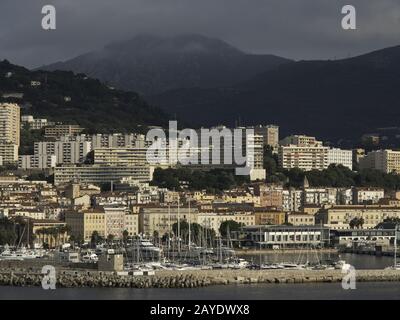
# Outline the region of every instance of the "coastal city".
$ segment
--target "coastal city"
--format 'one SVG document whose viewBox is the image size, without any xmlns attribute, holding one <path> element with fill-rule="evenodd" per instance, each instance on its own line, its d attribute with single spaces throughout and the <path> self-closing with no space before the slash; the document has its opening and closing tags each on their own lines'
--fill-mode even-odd
<svg viewBox="0 0 400 320">
<path fill-rule="evenodd" d="M 22 107 L 16 103 L 0 103 L 0 158 L 2 165 L 0 181 L 0 240 L 2 248 L 0 263 L 4 267 L 19 266 L 23 268 L 51 264 L 67 270 L 95 270 L 107 272 L 116 272 L 120 275 L 156 275 L 159 271 L 242 270 L 340 270 L 346 262 L 340 259 L 340 253 L 393 256 L 394 261 L 387 269 L 399 269 L 396 260 L 397 237 L 396 226 L 400 219 L 400 191 L 386 187 L 379 179 L 367 178 L 381 186 L 343 185 L 311 186 L 317 174 L 355 175 L 355 171 L 369 170 L 388 180 L 400 171 L 400 152 L 380 149 L 367 152 L 361 148 L 347 150 L 326 146 L 314 137 L 301 134 L 280 138 L 278 125 L 261 125 L 239 129 L 251 129 L 251 139 L 241 139 L 245 142 L 251 141 L 254 161 L 247 177 L 233 175 L 232 165 L 208 163 L 191 165 L 174 164 L 168 159 L 157 166 L 148 162 L 146 156 L 150 143 L 142 133 L 84 133 L 85 129 L 76 124 L 58 123 L 21 113 Z M 33 154 L 19 154 L 22 131 L 37 132 L 42 139 L 32 141 Z M 292 172 L 282 181 L 274 181 L 273 171 Z M 214 145 L 206 152 L 225 151 L 223 142 L 218 148 Z M 276 161 L 274 169 L 267 159 Z M 40 83 L 32 81 L 30 85 L 39 87 Z M 187 175 L 194 176 L 194 180 L 185 180 Z M 204 180 L 203 172 L 210 178 Z M 10 281 L 6 276 L 1 282 Z M 220 131 L 226 127 L 215 127 Z"/>
<path fill-rule="evenodd" d="M 356 300 L 400 300 L 400 111 L 398 107 L 400 71 L 399 5 L 394 0 L 364 1 L 295 1 L 187 0 L 183 1 L 103 0 L 0 0 L 0 300 L 23 300 L 23 306 L 2 309 L 45 314 L 74 311 L 77 304 L 92 318 L 107 311 L 127 314 L 143 318 L 211 316 L 264 317 L 274 311 L 289 317 L 317 315 L 314 304 L 306 309 L 306 300 L 321 303 L 323 315 L 329 310 L 351 317 L 336 301 L 344 300 L 355 313 L 388 310 L 390 306 L 352 304 Z M 65 307 L 50 302 L 66 299 L 75 302 Z M 294 309 L 280 300 L 296 301 Z M 107 299 L 118 303 L 108 308 Z"/>
</svg>

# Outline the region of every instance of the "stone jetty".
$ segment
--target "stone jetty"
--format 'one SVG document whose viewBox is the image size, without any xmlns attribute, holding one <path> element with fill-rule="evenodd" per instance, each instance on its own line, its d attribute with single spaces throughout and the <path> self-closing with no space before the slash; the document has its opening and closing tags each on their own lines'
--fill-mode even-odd
<svg viewBox="0 0 400 320">
<path fill-rule="evenodd" d="M 306 283 L 329 282 L 341 282 L 344 275 L 338 270 L 216 270 L 156 271 L 154 276 L 140 276 L 126 275 L 109 272 L 90 271 L 78 270 L 80 271 L 62 270 L 57 270 L 56 276 L 57 280 L 56 287 L 92 287 L 145 288 L 191 288 L 215 285 L 242 284 L 271 283 Z M 41 286 L 41 282 L 43 277 L 39 270 L 25 269 L 17 269 L 2 269 L 0 272 L 0 285 L 7 286 Z M 394 270 L 358 270 L 356 273 L 356 280 L 365 282 L 378 281 L 400 281 L 400 271 Z"/>
</svg>

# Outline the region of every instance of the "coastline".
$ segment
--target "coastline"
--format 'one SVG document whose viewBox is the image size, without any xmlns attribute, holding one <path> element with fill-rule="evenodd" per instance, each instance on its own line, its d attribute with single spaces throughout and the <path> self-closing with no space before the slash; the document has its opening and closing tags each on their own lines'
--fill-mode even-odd
<svg viewBox="0 0 400 320">
<path fill-rule="evenodd" d="M 113 287 L 118 288 L 190 288 L 203 287 L 217 285 L 240 284 L 275 283 L 275 284 L 284 283 L 294 284 L 299 283 L 329 283 L 342 281 L 344 274 L 339 270 L 196 270 L 174 271 L 168 270 L 156 271 L 154 276 L 142 276 L 122 275 L 112 272 L 108 272 L 73 270 L 57 270 L 56 277 L 57 278 L 56 287 L 65 288 L 78 288 L 82 287 L 97 288 L 109 288 Z M 39 270 L 34 271 L 26 269 L 12 270 L 0 270 L 0 286 L 41 286 L 43 277 Z M 371 282 L 400 281 L 400 270 L 358 270 L 356 273 L 356 282 Z"/>
</svg>

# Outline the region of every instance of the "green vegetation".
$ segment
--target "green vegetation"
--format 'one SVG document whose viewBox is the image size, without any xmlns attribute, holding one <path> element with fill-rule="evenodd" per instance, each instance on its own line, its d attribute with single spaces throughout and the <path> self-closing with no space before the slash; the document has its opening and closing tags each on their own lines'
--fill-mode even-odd
<svg viewBox="0 0 400 320">
<path fill-rule="evenodd" d="M 314 170 L 306 172 L 296 168 L 294 169 L 286 170 L 278 167 L 278 160 L 276 155 L 271 153 L 271 149 L 267 147 L 264 153 L 264 166 L 267 172 L 267 181 L 277 183 L 281 182 L 287 187 L 301 187 L 304 181 L 304 177 L 306 176 L 310 186 L 313 187 L 349 187 L 353 186 L 362 187 L 378 187 L 395 190 L 400 189 L 400 175 L 392 173 L 388 174 L 374 169 L 365 169 L 357 171 L 353 171 L 341 165 L 330 165 L 326 170 Z"/>
<path fill-rule="evenodd" d="M 214 169 L 207 171 L 188 169 L 190 168 L 170 169 L 160 169 L 158 168 L 154 171 L 152 184 L 172 190 L 182 190 L 182 188 L 186 187 L 190 190 L 206 190 L 209 192 L 219 192 L 248 182 L 248 177 L 235 175 L 234 170 Z"/>
<path fill-rule="evenodd" d="M 190 224 L 191 234 L 191 241 L 199 244 L 207 239 L 212 241 L 215 239 L 216 235 L 214 230 L 213 229 L 204 227 L 197 223 L 192 223 Z M 188 241 L 189 233 L 189 225 L 187 221 L 185 220 L 180 220 L 180 235 L 182 239 L 186 242 Z M 174 223 L 172 226 L 172 231 L 177 237 L 178 233 L 178 223 Z"/>
<path fill-rule="evenodd" d="M 0 62 L 0 93 L 23 93 L 23 99 L 7 98 L 6 101 L 19 103 L 24 106 L 22 113 L 46 118 L 51 121 L 73 124 L 78 124 L 87 129 L 87 132 L 145 132 L 147 125 L 166 125 L 168 117 L 164 112 L 159 109 L 149 106 L 137 93 L 117 90 L 111 88 L 97 80 L 89 78 L 83 74 L 75 74 L 71 72 L 59 71 L 50 72 L 44 71 L 30 71 L 22 67 L 16 66 L 5 60 Z M 24 131 L 22 139 L 25 147 L 32 138 Z M 41 86 L 32 87 L 30 81 L 41 81 Z M 4 77 L 7 72 L 12 72 L 12 76 L 8 78 Z M 71 101 L 66 101 L 65 97 L 69 97 Z M 31 152 L 23 148 L 22 152 Z M 31 133 L 33 136 L 40 133 Z"/>
<path fill-rule="evenodd" d="M 219 228 L 219 231 L 222 237 L 226 238 L 229 231 L 229 233 L 233 231 L 239 231 L 242 226 L 244 226 L 244 224 L 236 222 L 237 221 L 232 220 L 229 220 L 222 222 Z"/>
<path fill-rule="evenodd" d="M 358 228 L 362 228 L 364 224 L 364 219 L 362 218 L 358 218 L 356 217 L 352 219 L 349 223 L 349 225 L 351 229 Z"/>
</svg>

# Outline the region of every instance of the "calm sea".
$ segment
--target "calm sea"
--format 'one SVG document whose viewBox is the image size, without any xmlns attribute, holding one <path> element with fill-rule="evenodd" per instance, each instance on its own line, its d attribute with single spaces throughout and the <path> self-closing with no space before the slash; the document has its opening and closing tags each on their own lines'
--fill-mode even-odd
<svg viewBox="0 0 400 320">
<path fill-rule="evenodd" d="M 255 300 L 308 299 L 312 300 L 325 299 L 380 299 L 385 300 L 400 299 L 400 284 L 396 282 L 373 282 L 369 283 L 357 283 L 356 290 L 343 290 L 340 283 L 293 284 L 267 284 L 245 285 L 214 286 L 202 288 L 186 289 L 159 289 L 155 288 L 145 289 L 119 288 L 62 288 L 54 290 L 44 290 L 40 288 L 18 287 L 0 287 L 0 299 L 64 299 L 68 300 L 73 299 L 81 300 L 94 299 L 161 300 L 242 300 Z M 356 269 L 380 269 L 392 264 L 393 260 L 389 257 L 382 257 L 344 254 L 340 257 L 356 267 Z"/>
</svg>

